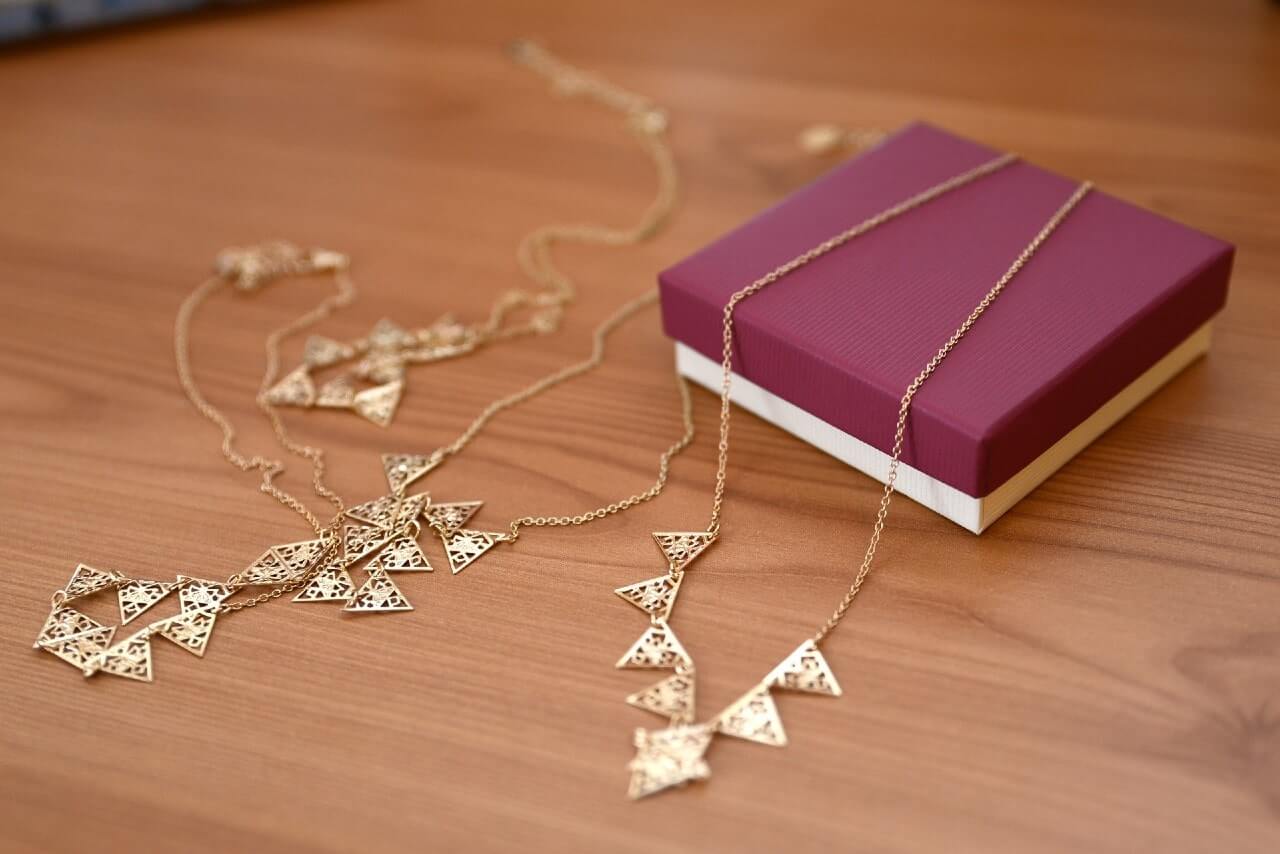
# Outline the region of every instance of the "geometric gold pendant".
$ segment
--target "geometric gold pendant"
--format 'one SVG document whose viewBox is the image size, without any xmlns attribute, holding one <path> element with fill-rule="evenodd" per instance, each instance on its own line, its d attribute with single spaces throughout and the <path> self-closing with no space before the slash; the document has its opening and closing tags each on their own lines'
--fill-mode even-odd
<svg viewBox="0 0 1280 854">
<path fill-rule="evenodd" d="M 141 580 L 131 580 L 120 585 L 117 589 L 117 596 L 123 625 L 128 623 L 166 597 L 177 585 L 172 582 L 160 582 Z"/>
<path fill-rule="evenodd" d="M 707 549 L 716 540 L 716 535 L 708 532 L 654 532 L 653 538 L 668 561 L 670 570 L 673 574 L 684 568 Z"/>
<path fill-rule="evenodd" d="M 695 675 L 691 670 L 680 670 L 648 688 L 627 697 L 625 702 L 634 707 L 670 718 L 673 723 L 689 722 L 693 720 L 695 710 L 694 687 Z"/>
<path fill-rule="evenodd" d="M 785 746 L 787 740 L 779 713 L 766 685 L 760 683 L 724 710 L 716 719 L 716 728 L 720 733 L 772 746 Z"/>
<path fill-rule="evenodd" d="M 498 541 L 498 535 L 488 532 L 464 529 L 459 529 L 451 534 L 445 541 L 445 550 L 452 572 L 456 575 L 493 547 Z"/>
<path fill-rule="evenodd" d="M 218 615 L 215 610 L 202 610 L 182 613 L 154 627 L 157 634 L 173 642 L 187 651 L 199 657 L 203 657 Z"/>
<path fill-rule="evenodd" d="M 765 684 L 782 689 L 840 697 L 842 691 L 830 667 L 812 639 L 808 639 L 803 643 L 771 672 L 764 680 Z"/>
<path fill-rule="evenodd" d="M 69 663 L 81 671 L 94 660 L 98 654 L 107 648 L 117 627 L 100 626 L 78 634 L 40 642 L 38 646 Z"/>
<path fill-rule="evenodd" d="M 384 570 L 375 569 L 370 571 L 369 577 L 344 608 L 347 612 L 364 613 L 413 610 L 413 607 L 388 574 Z"/>
<path fill-rule="evenodd" d="M 388 571 L 432 571 L 433 569 L 415 539 L 410 536 L 402 536 L 386 544 L 366 566 L 367 570 L 371 572 L 377 569 Z"/>
<path fill-rule="evenodd" d="M 101 672 L 146 682 L 152 682 L 152 666 L 151 649 L 147 629 L 132 636 L 103 651 L 85 671 L 87 676 L 95 672 Z"/>
<path fill-rule="evenodd" d="M 683 577 L 683 573 L 677 573 L 674 578 L 668 574 L 615 589 L 615 594 L 636 607 L 659 619 L 668 619 Z"/>
<path fill-rule="evenodd" d="M 673 787 L 682 786 L 692 781 L 708 779 L 711 770 L 703 757 L 715 733 L 707 724 L 679 724 L 660 730 L 636 729 L 634 740 L 637 755 L 629 764 L 631 776 L 628 792 L 630 799 L 639 799 Z"/>
<path fill-rule="evenodd" d="M 352 406 L 353 410 L 378 426 L 385 427 L 389 425 L 393 417 L 403 390 L 403 382 L 398 379 L 384 384 L 358 392 L 354 397 Z"/>
<path fill-rule="evenodd" d="M 692 660 L 668 625 L 662 621 L 658 621 L 647 630 L 618 661 L 615 666 L 619 669 L 671 669 L 692 664 Z"/>
<path fill-rule="evenodd" d="M 294 602 L 349 601 L 354 596 L 356 589 L 351 577 L 344 564 L 339 561 L 317 573 L 297 595 L 292 598 Z"/>
</svg>

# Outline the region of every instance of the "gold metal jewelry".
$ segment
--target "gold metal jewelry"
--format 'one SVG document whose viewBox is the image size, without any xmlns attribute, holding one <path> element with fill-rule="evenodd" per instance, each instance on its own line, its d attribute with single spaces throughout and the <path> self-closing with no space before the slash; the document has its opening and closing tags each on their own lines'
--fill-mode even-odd
<svg viewBox="0 0 1280 854">
<path fill-rule="evenodd" d="M 727 475 L 734 310 L 742 301 L 795 270 L 855 238 L 942 195 L 1000 169 L 1017 159 L 1005 154 L 921 192 L 810 249 L 733 294 L 723 310 L 719 455 L 709 523 L 705 533 L 683 537 L 700 537 L 696 550 L 672 553 L 664 547 L 670 580 L 652 579 L 615 590 L 618 595 L 650 614 L 652 625 L 618 663 L 618 667 L 664 667 L 676 669 L 679 680 L 671 677 L 627 699 L 628 704 L 669 717 L 670 725 L 664 730 L 635 730 L 636 756 L 628 766 L 631 773 L 629 796 L 639 798 L 710 776 L 704 755 L 717 733 L 780 748 L 788 739 L 772 692 L 781 690 L 837 697 L 843 692 L 819 646 L 844 618 L 870 572 L 894 490 L 908 416 L 915 394 L 1002 291 L 1093 186 L 1082 183 L 1048 221 L 908 387 L 901 400 L 889 470 L 867 549 L 852 583 L 830 618 L 761 680 L 723 710 L 701 724 L 693 724 L 694 664 L 671 630 L 668 621 L 687 566 L 719 536 Z M 671 534 L 654 534 L 660 544 L 670 541 Z"/>
</svg>

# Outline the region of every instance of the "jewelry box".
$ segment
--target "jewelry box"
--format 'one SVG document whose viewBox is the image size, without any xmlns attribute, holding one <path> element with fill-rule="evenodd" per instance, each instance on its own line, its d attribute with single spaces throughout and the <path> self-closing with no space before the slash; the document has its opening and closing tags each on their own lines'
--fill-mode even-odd
<svg viewBox="0 0 1280 854">
<path fill-rule="evenodd" d="M 1097 190 L 1040 250 L 915 399 L 897 490 L 978 534 L 1070 459 L 1209 348 L 1212 320 L 1225 302 L 1234 249 L 1227 243 Z M 885 479 L 902 390 L 1074 186 L 1073 180 L 1021 161 L 880 227 L 797 270 L 739 307 L 735 319 L 733 401 L 874 478 Z M 687 378 L 720 391 L 723 308 L 731 295 L 791 257 L 932 184 L 992 158 L 997 151 L 919 122 L 905 128 L 660 274 L 663 323 L 675 343 L 678 368 Z"/>
</svg>

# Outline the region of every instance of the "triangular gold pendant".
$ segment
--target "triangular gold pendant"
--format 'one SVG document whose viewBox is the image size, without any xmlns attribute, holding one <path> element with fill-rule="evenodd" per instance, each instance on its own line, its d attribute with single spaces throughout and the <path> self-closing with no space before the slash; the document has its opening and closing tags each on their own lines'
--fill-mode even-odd
<svg viewBox="0 0 1280 854">
<path fill-rule="evenodd" d="M 483 501 L 466 501 L 462 502 L 432 503 L 425 511 L 425 517 L 429 523 L 446 537 L 461 529 L 483 505 Z"/>
<path fill-rule="evenodd" d="M 176 587 L 176 583 L 139 580 L 131 580 L 120 585 L 117 589 L 117 597 L 123 625 L 128 623 L 163 599 Z"/>
<path fill-rule="evenodd" d="M 151 649 L 148 630 L 144 630 L 102 651 L 84 670 L 86 676 L 99 672 L 145 682 L 153 682 Z"/>
<path fill-rule="evenodd" d="M 361 525 L 346 525 L 344 532 L 344 545 L 347 562 L 353 562 L 369 554 L 378 548 L 392 536 L 390 531 L 374 527 Z"/>
<path fill-rule="evenodd" d="M 393 418 L 403 390 L 403 381 L 396 380 L 358 392 L 353 399 L 352 408 L 359 414 L 378 426 L 387 427 Z"/>
<path fill-rule="evenodd" d="M 403 528 L 419 517 L 430 504 L 430 495 L 424 492 L 404 497 L 397 508 L 394 526 L 398 528 Z"/>
<path fill-rule="evenodd" d="M 350 574 L 342 563 L 337 563 L 318 572 L 291 601 L 298 602 L 341 601 L 350 601 L 354 596 L 356 589 Z"/>
<path fill-rule="evenodd" d="M 709 766 L 703 757 L 714 735 L 713 729 L 704 724 L 692 725 L 678 725 L 659 730 L 636 729 L 634 739 L 636 755 L 628 766 L 631 773 L 628 794 L 631 799 L 638 799 L 672 787 L 684 785 L 691 781 L 704 780 L 710 776 Z"/>
<path fill-rule="evenodd" d="M 842 691 L 829 665 L 813 640 L 809 639 L 803 643 L 771 672 L 764 680 L 765 684 L 776 688 L 839 697 Z"/>
<path fill-rule="evenodd" d="M 293 577 L 294 571 L 283 562 L 273 549 L 268 549 L 248 567 L 235 576 L 235 581 L 240 584 L 252 586 L 259 585 L 274 585 L 286 582 Z"/>
<path fill-rule="evenodd" d="M 354 354 L 354 349 L 349 345 L 324 336 L 316 335 L 310 335 L 304 345 L 303 360 L 309 367 L 324 367 L 351 358 Z"/>
<path fill-rule="evenodd" d="M 367 342 L 370 349 L 383 351 L 394 350 L 410 346 L 417 340 L 409 333 L 388 318 L 383 318 L 377 322 L 367 337 Z"/>
<path fill-rule="evenodd" d="M 414 454 L 383 454 L 382 459 L 384 470 L 389 486 L 393 493 L 397 492 L 430 471 L 434 466 L 429 456 Z"/>
<path fill-rule="evenodd" d="M 349 518 L 384 528 L 393 528 L 397 516 L 398 500 L 394 494 L 389 494 L 350 508 L 345 512 Z"/>
<path fill-rule="evenodd" d="M 116 583 L 117 577 L 114 573 L 98 570 L 83 564 L 79 564 L 64 588 L 65 599 L 69 600 L 89 595 L 111 586 Z"/>
<path fill-rule="evenodd" d="M 387 573 L 375 569 L 343 610 L 363 613 L 413 610 L 412 606 Z"/>
<path fill-rule="evenodd" d="M 303 365 L 293 370 L 265 392 L 264 398 L 267 403 L 273 405 L 308 407 L 314 405 L 316 394 L 314 384 L 309 374 L 307 366 Z"/>
<path fill-rule="evenodd" d="M 692 665 L 691 659 L 672 630 L 665 622 L 660 621 L 648 629 L 619 660 L 615 666 L 619 669 L 666 669 Z"/>
<path fill-rule="evenodd" d="M 347 376 L 339 376 L 328 381 L 318 390 L 315 400 L 315 407 L 346 409 L 352 407 L 356 393 L 355 386 Z"/>
<path fill-rule="evenodd" d="M 787 738 L 777 708 L 766 685 L 758 685 L 724 710 L 716 720 L 716 730 L 723 734 L 772 746 L 786 746 Z"/>
<path fill-rule="evenodd" d="M 387 571 L 433 571 L 433 569 L 416 541 L 412 537 L 402 536 L 392 541 L 377 554 L 365 567 L 370 572 L 380 569 Z"/>
<path fill-rule="evenodd" d="M 460 572 L 493 547 L 499 541 L 498 534 L 474 530 L 462 529 L 454 532 L 445 540 L 445 550 L 453 575 Z"/>
<path fill-rule="evenodd" d="M 304 572 L 313 564 L 324 550 L 326 543 L 324 539 L 315 539 L 310 540 L 272 546 L 272 550 L 280 560 L 295 576 Z"/>
<path fill-rule="evenodd" d="M 625 700 L 631 706 L 671 718 L 678 722 L 687 722 L 693 719 L 695 711 L 695 674 L 691 671 L 679 671 L 644 690 L 630 695 Z"/>
<path fill-rule="evenodd" d="M 78 669 L 83 670 L 91 664 L 101 652 L 107 648 L 117 627 L 100 626 L 78 634 L 40 642 L 39 647 L 67 662 Z"/>
<path fill-rule="evenodd" d="M 667 619 L 674 604 L 684 574 L 677 574 L 674 578 L 669 574 L 650 579 L 615 589 L 615 594 L 636 607 L 660 619 Z"/>
<path fill-rule="evenodd" d="M 669 567 L 672 572 L 680 571 L 706 550 L 715 541 L 716 535 L 705 532 L 654 532 L 653 537 L 669 563 Z"/>
<path fill-rule="evenodd" d="M 154 626 L 157 634 L 173 642 L 182 648 L 198 657 L 203 657 L 206 648 L 216 621 L 217 612 L 213 610 L 197 610 L 178 615 Z"/>
<path fill-rule="evenodd" d="M 183 613 L 217 608 L 233 591 L 225 585 L 216 582 L 178 575 L 180 607 Z"/>
<path fill-rule="evenodd" d="M 33 644 L 33 649 L 41 648 L 42 644 L 67 638 L 95 629 L 102 628 L 102 624 L 79 611 L 69 607 L 63 607 L 55 610 L 50 614 Z"/>
</svg>

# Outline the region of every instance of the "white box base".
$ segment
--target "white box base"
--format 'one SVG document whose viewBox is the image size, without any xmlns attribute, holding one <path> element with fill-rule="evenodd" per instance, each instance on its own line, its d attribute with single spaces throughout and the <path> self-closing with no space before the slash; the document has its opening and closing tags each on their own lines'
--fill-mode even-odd
<svg viewBox="0 0 1280 854">
<path fill-rule="evenodd" d="M 1207 350 L 1211 339 L 1211 322 L 1207 322 L 1060 440 L 998 488 L 984 497 L 972 497 L 906 464 L 900 464 L 896 490 L 974 533 L 980 533 L 1085 447 Z M 887 476 L 890 456 L 734 373 L 730 399 L 742 407 L 883 483 Z M 675 346 L 677 369 L 684 376 L 719 395 L 722 377 L 722 365 L 677 342 Z"/>
</svg>

